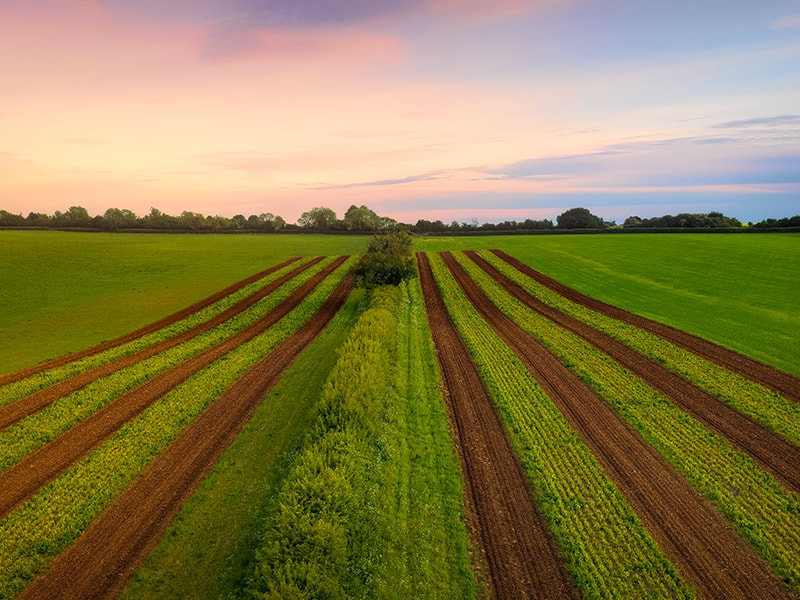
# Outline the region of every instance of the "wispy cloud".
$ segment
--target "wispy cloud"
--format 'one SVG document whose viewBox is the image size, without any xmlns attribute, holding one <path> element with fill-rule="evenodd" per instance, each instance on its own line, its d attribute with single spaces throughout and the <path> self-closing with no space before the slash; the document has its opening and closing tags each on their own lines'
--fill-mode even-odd
<svg viewBox="0 0 800 600">
<path fill-rule="evenodd" d="M 711 127 L 724 129 L 731 128 L 743 128 L 761 126 L 769 126 L 800 125 L 800 115 L 793 115 L 784 115 L 768 117 L 763 117 L 725 122 L 714 125 Z"/>
<path fill-rule="evenodd" d="M 400 178 L 358 182 L 332 185 L 328 184 L 315 184 L 308 186 L 310 189 L 325 190 L 333 190 L 363 187 L 373 187 L 392 186 L 424 181 L 440 180 L 450 178 L 453 172 L 452 170 L 439 170 Z"/>
</svg>

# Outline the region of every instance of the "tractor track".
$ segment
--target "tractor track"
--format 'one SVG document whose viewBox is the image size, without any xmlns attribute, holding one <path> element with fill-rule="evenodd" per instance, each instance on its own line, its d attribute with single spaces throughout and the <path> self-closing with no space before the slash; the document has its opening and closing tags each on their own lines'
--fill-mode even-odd
<svg viewBox="0 0 800 600">
<path fill-rule="evenodd" d="M 156 545 L 183 505 L 230 444 L 261 403 L 266 395 L 300 354 L 322 331 L 339 310 L 352 290 L 353 278 L 347 275 L 318 311 L 295 333 L 262 359 L 209 406 L 98 518 L 94 520 L 75 543 L 55 559 L 48 570 L 28 585 L 19 596 L 19 600 L 62 598 L 79 598 L 86 600 L 118 597 L 131 575 Z"/>
<path fill-rule="evenodd" d="M 800 493 L 800 448 L 776 433 L 766 428 L 662 365 L 606 334 L 542 302 L 516 284 L 481 257 L 474 252 L 466 251 L 466 255 L 515 298 L 527 307 L 565 329 L 577 335 L 596 348 L 605 353 L 707 427 L 721 435 L 771 473 L 789 490 Z"/>
<path fill-rule="evenodd" d="M 446 264 L 468 298 L 487 322 L 517 355 L 584 441 L 667 556 L 702 597 L 734 599 L 739 598 L 791 598 L 795 597 L 769 567 L 728 525 L 722 516 L 693 488 L 602 399 L 542 345 L 498 309 L 449 253 L 442 253 Z"/>
<path fill-rule="evenodd" d="M 728 370 L 736 373 L 780 394 L 792 402 L 800 402 L 800 378 L 770 366 L 732 350 L 676 328 L 646 318 L 590 297 L 547 276 L 500 250 L 491 250 L 491 252 L 522 273 L 572 301 L 610 317 L 640 328 L 666 340 Z"/>
<path fill-rule="evenodd" d="M 416 253 L 428 320 L 441 369 L 445 395 L 464 474 L 468 507 L 473 540 L 479 548 L 486 564 L 493 598 L 576 598 L 577 594 L 566 573 L 556 547 L 533 500 L 525 475 L 467 349 L 449 316 L 425 255 Z"/>
<path fill-rule="evenodd" d="M 78 423 L 56 438 L 26 456 L 19 462 L 0 473 L 0 518 L 11 512 L 14 508 L 37 492 L 40 488 L 60 475 L 110 437 L 126 423 L 137 416 L 167 393 L 216 360 L 264 332 L 292 310 L 320 283 L 348 258 L 344 255 L 312 277 L 262 319 L 231 337 L 158 375 L 124 394 Z"/>
<path fill-rule="evenodd" d="M 207 307 L 250 284 L 263 278 L 300 259 L 300 257 L 294 257 L 244 279 L 202 300 L 137 330 L 114 339 L 103 342 L 94 346 L 9 373 L 0 375 L 0 386 L 12 383 L 47 370 L 58 367 L 124 344 L 149 334 L 183 319 Z"/>
<path fill-rule="evenodd" d="M 43 409 L 58 399 L 83 388 L 95 381 L 183 343 L 210 330 L 242 312 L 267 296 L 289 280 L 321 261 L 324 257 L 317 257 L 282 276 L 210 319 L 174 336 L 148 347 L 77 374 L 8 404 L 0 407 L 0 433 L 26 417 Z M 151 333 L 157 330 L 146 330 Z"/>
</svg>

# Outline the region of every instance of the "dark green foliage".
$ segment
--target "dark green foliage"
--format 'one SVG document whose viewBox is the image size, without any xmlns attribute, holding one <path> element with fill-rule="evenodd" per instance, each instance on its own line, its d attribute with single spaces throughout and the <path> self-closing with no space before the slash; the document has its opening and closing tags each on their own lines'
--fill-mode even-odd
<svg viewBox="0 0 800 600">
<path fill-rule="evenodd" d="M 593 214 L 587 208 L 573 208 L 566 211 L 557 217 L 557 227 L 560 229 L 605 229 L 606 225 L 603 219 Z"/>
<path fill-rule="evenodd" d="M 373 237 L 370 242 L 367 251 L 353 268 L 353 273 L 357 276 L 359 285 L 370 289 L 382 285 L 396 285 L 413 277 L 415 273 L 415 265 L 412 248 L 413 242 L 411 235 L 403 231 L 378 235 Z"/>
<path fill-rule="evenodd" d="M 652 229 L 657 228 L 736 228 L 741 227 L 740 221 L 733 217 L 728 217 L 719 212 L 711 212 L 707 213 L 683 213 L 676 215 L 667 215 L 660 217 L 655 217 L 648 219 L 642 219 L 637 216 L 628 217 L 622 226 L 627 229 L 632 228 Z"/>
</svg>

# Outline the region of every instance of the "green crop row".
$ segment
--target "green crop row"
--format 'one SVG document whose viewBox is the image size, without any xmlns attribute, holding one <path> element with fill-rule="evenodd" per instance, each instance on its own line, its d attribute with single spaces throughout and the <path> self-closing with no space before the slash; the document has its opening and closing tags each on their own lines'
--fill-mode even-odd
<svg viewBox="0 0 800 600">
<path fill-rule="evenodd" d="M 301 260 L 288 265 L 269 275 L 244 287 L 209 306 L 195 312 L 183 319 L 156 331 L 126 343 L 76 361 L 35 374 L 16 382 L 0 387 L 0 407 L 58 382 L 148 347 L 186 331 L 195 326 L 200 324 L 217 315 L 275 280 L 308 261 Z"/>
<path fill-rule="evenodd" d="M 693 597 L 693 591 L 686 586 L 674 566 L 662 553 L 614 484 L 605 475 L 597 460 L 521 362 L 477 312 L 460 288 L 438 255 L 429 255 L 432 269 L 450 314 L 473 356 L 492 399 L 497 407 L 515 448 L 524 466 L 536 500 L 565 559 L 567 569 L 584 598 Z"/>
<path fill-rule="evenodd" d="M 221 342 L 262 318 L 316 273 L 323 269 L 332 260 L 326 259 L 293 278 L 268 296 L 241 313 L 212 329 L 179 345 L 95 381 L 83 388 L 57 400 L 42 410 L 27 417 L 0 434 L 0 469 L 6 469 L 20 460 L 26 455 L 50 441 L 69 428 L 129 390 L 210 347 Z"/>
<path fill-rule="evenodd" d="M 445 438 L 450 442 L 444 457 L 457 470 L 457 460 L 448 432 L 441 397 L 433 397 L 438 406 L 438 431 L 429 433 L 433 448 L 407 433 L 421 431 L 411 420 L 411 363 L 430 372 L 433 355 L 421 349 L 428 360 L 407 357 L 424 325 L 420 290 L 407 291 L 414 285 L 375 289 L 370 304 L 340 349 L 339 357 L 321 392 L 311 436 L 292 467 L 277 498 L 277 508 L 269 518 L 258 554 L 251 592 L 257 598 L 434 597 L 468 597 L 476 595 L 476 585 L 469 570 L 465 528 L 458 522 L 461 490 L 457 484 L 441 495 L 440 476 L 430 472 L 426 476 L 434 489 L 427 490 L 411 476 L 411 456 L 420 459 L 420 471 L 430 471 L 430 462 L 440 462 L 432 454 Z M 430 393 L 421 382 L 416 388 L 430 398 Z M 419 519 L 423 519 L 421 529 L 412 525 Z M 436 499 L 445 501 L 447 506 L 437 506 Z M 418 487 L 421 498 L 412 493 Z"/>
<path fill-rule="evenodd" d="M 305 323 L 339 283 L 353 263 L 352 259 L 346 262 L 309 294 L 307 298 L 286 316 L 264 333 L 222 357 L 170 392 L 125 426 L 89 456 L 76 464 L 0 521 L 0 598 L 13 598 L 36 574 L 46 569 L 52 558 L 73 542 L 95 517 L 217 397 L 250 367 Z"/>
<path fill-rule="evenodd" d="M 498 307 L 544 345 L 598 393 L 705 497 L 715 505 L 732 526 L 796 592 L 800 591 L 800 501 L 796 494 L 785 491 L 771 475 L 759 469 L 749 457 L 736 449 L 723 437 L 713 433 L 607 356 L 575 335 L 525 307 L 507 293 L 483 271 L 461 253 L 455 257 Z"/>
<path fill-rule="evenodd" d="M 794 403 L 754 382 L 721 367 L 644 330 L 609 317 L 571 301 L 522 273 L 489 251 L 481 251 L 480 255 L 505 275 L 541 301 L 609 335 L 686 378 L 694 384 L 770 429 L 796 444 L 800 444 L 800 405 Z"/>
</svg>

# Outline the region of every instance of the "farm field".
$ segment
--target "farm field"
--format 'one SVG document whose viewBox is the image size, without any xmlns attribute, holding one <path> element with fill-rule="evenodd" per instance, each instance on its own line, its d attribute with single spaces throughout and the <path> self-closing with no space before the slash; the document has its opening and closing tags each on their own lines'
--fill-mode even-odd
<svg viewBox="0 0 800 600">
<path fill-rule="evenodd" d="M 659 304 L 654 312 L 672 311 L 674 326 L 688 306 L 710 306 L 710 288 L 691 297 L 682 291 L 702 268 L 724 272 L 731 264 L 711 257 L 738 242 L 739 265 L 755 269 L 760 249 L 791 257 L 797 236 L 670 236 L 650 247 L 638 270 L 613 275 L 633 241 L 656 235 L 453 238 L 417 240 L 418 277 L 396 288 L 356 289 L 348 272 L 367 240 L 355 237 L 352 253 L 332 250 L 342 238 L 315 239 L 302 236 L 270 254 L 276 236 L 200 236 L 174 268 L 205 282 L 202 294 L 185 289 L 148 318 L 121 332 L 154 326 L 92 348 L 62 359 L 0 370 L 0 598 L 87 597 L 289 597 L 706 598 L 800 598 L 800 380 L 776 360 L 766 364 L 647 319 L 652 313 L 613 303 L 613 285 L 565 287 L 567 273 L 580 280 L 582 268 L 640 290 L 639 303 L 657 290 L 684 305 Z M 236 273 L 217 280 L 192 263 L 215 245 L 238 252 Z M 791 326 L 792 286 L 768 281 L 770 310 L 754 307 L 750 319 L 765 315 Z M 676 265 L 658 266 L 681 242 L 693 248 L 692 272 L 668 290 Z M 100 318 L 108 297 L 86 295 L 87 315 Z M 714 273 L 719 289 L 734 294 L 734 279 Z M 158 288 L 164 274 L 137 281 L 142 290 Z M 783 352 L 791 358 L 792 340 L 783 339 Z M 69 338 L 67 326 L 52 337 Z"/>
</svg>

